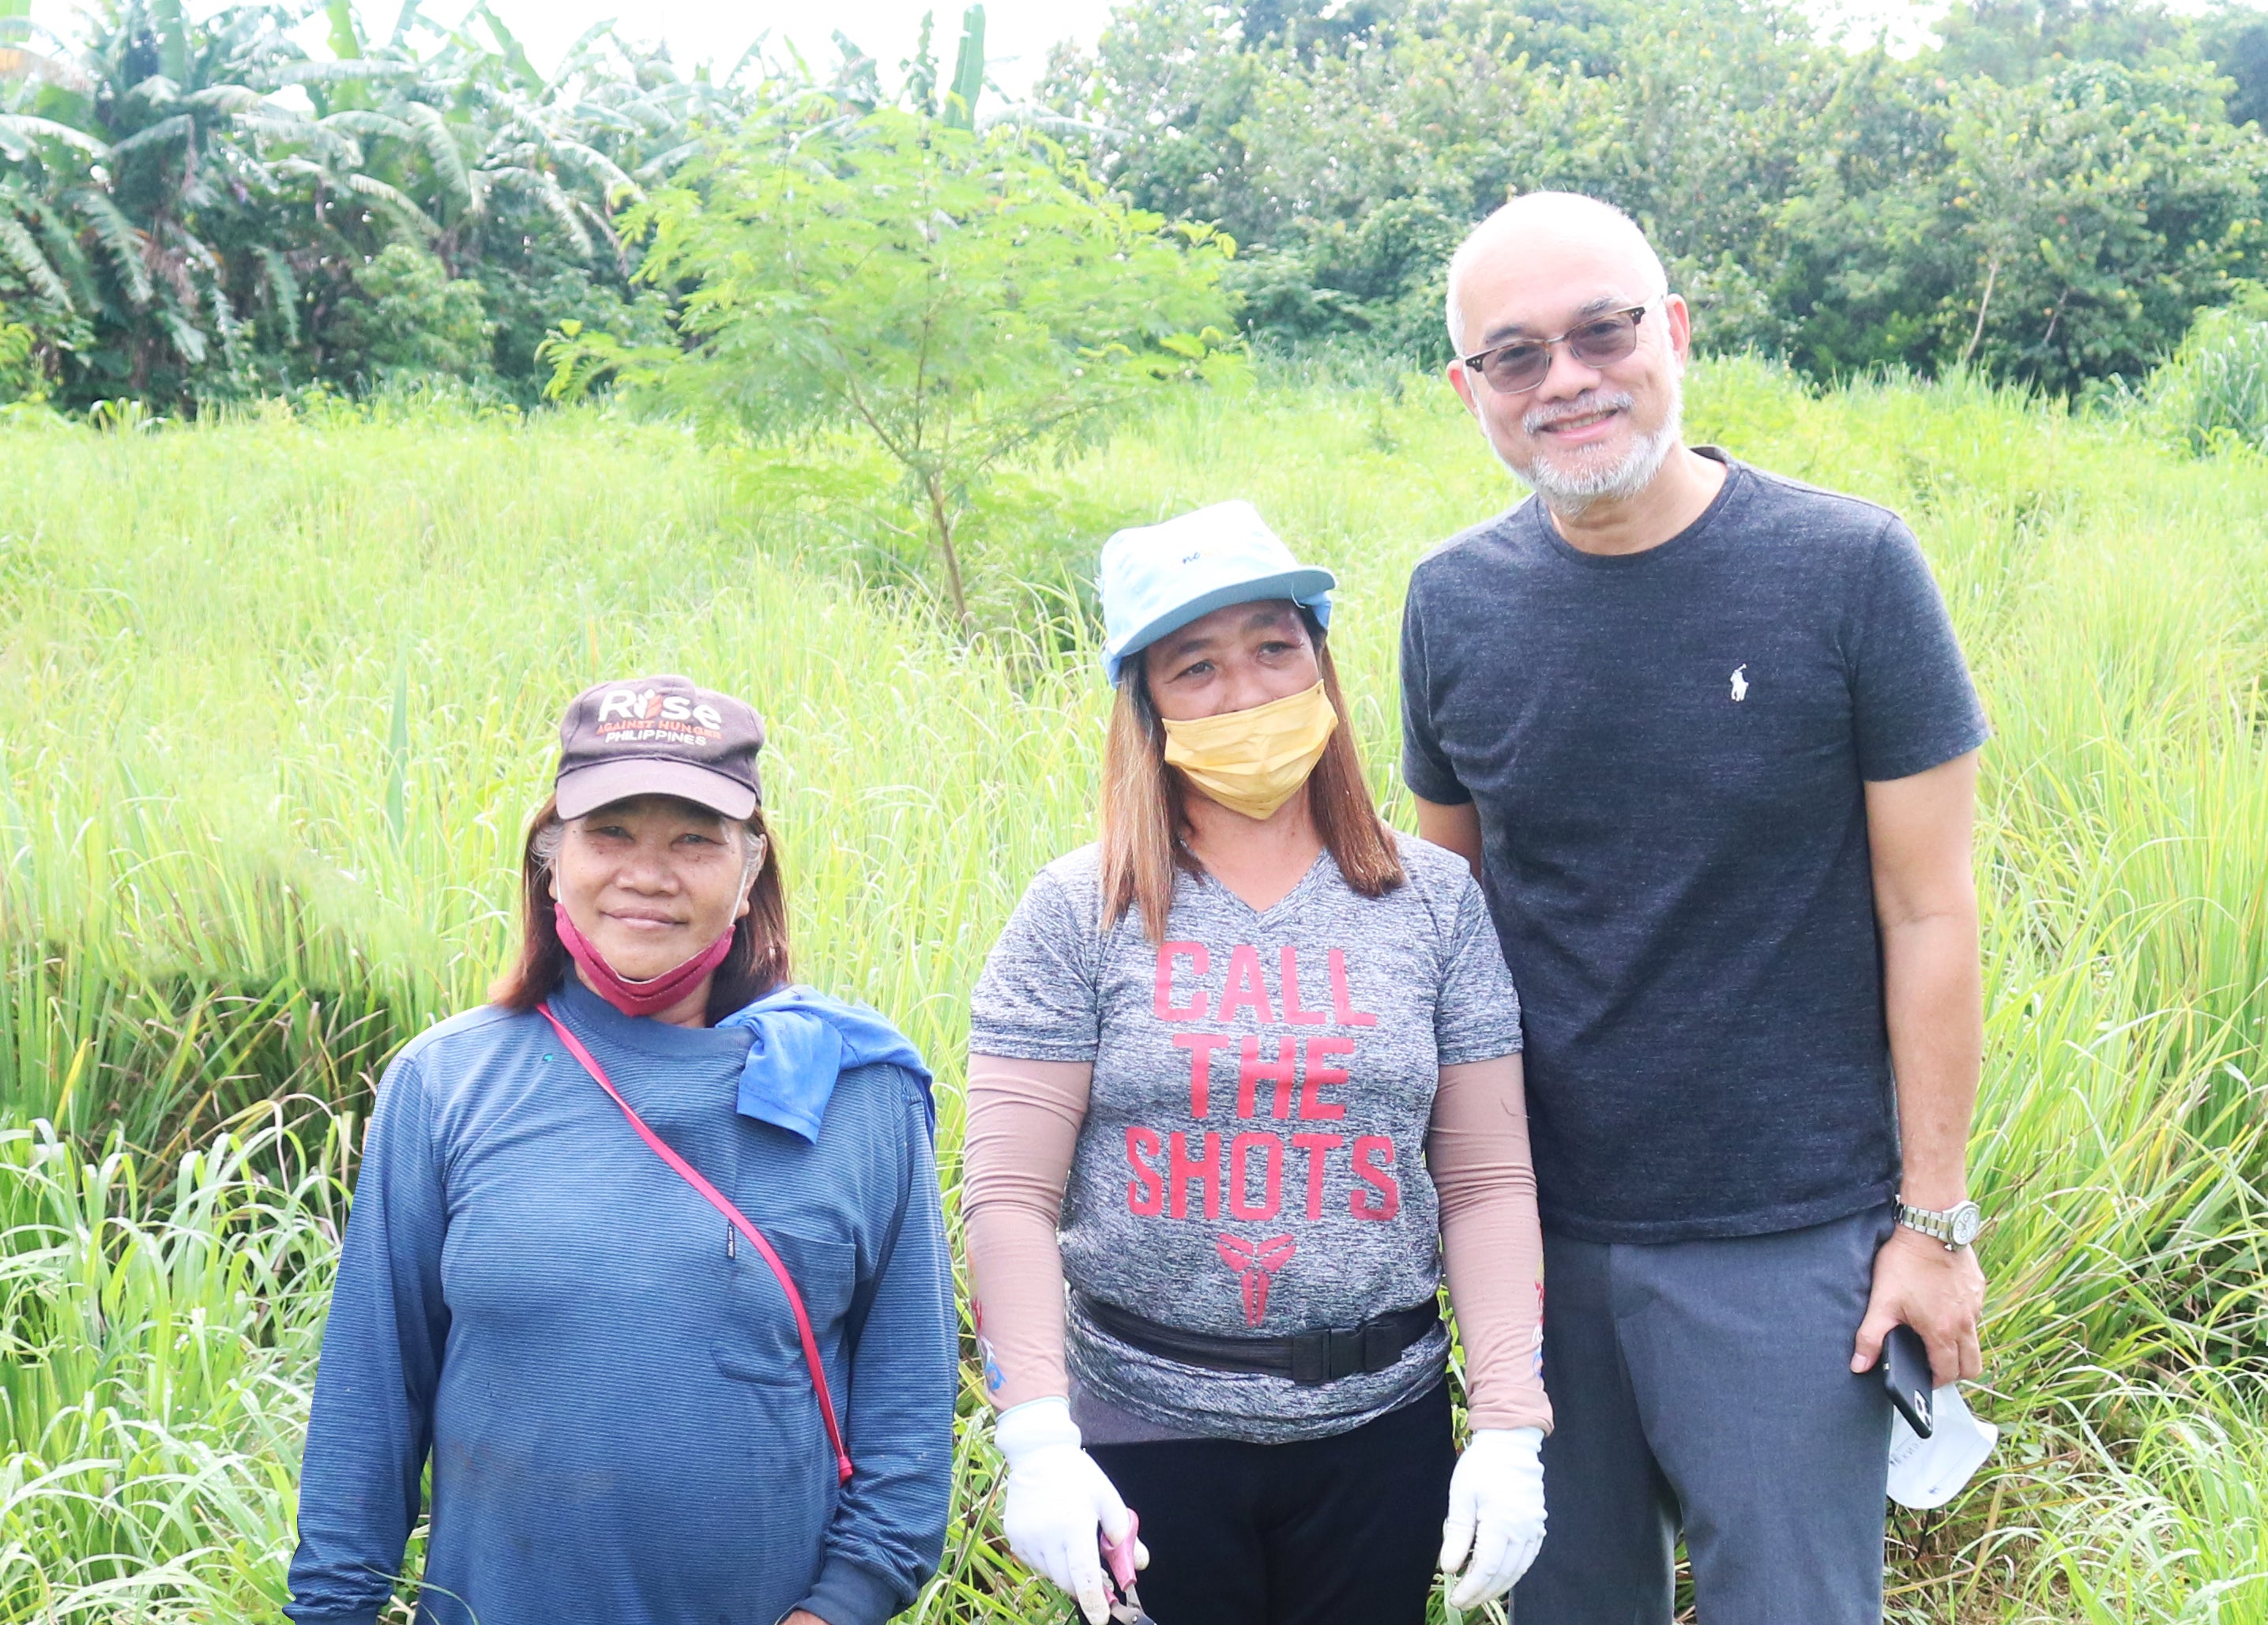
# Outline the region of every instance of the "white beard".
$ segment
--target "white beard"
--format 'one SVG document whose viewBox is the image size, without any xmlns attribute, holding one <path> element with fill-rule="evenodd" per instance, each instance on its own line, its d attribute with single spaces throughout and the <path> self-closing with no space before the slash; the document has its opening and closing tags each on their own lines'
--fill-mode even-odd
<svg viewBox="0 0 2268 1625">
<path fill-rule="evenodd" d="M 1673 375 L 1668 381 L 1669 394 L 1668 414 L 1656 430 L 1636 438 L 1618 461 L 1564 470 L 1540 454 L 1524 467 L 1498 452 L 1498 460 L 1508 471 L 1539 494 L 1552 512 L 1577 517 L 1601 502 L 1626 500 L 1644 490 L 1682 441 L 1682 381 Z M 1625 408 L 1634 403 L 1627 393 L 1597 399 L 1583 409 Z M 1522 425 L 1531 434 L 1550 418 L 1532 419 Z"/>
</svg>

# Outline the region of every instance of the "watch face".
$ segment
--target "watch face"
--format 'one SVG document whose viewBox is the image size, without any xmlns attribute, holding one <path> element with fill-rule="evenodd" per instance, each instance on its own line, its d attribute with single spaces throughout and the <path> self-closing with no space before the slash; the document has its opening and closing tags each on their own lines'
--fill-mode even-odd
<svg viewBox="0 0 2268 1625">
<path fill-rule="evenodd" d="M 1961 1203 L 1949 1216 L 1952 1240 L 1955 1246 L 1964 1246 L 1970 1245 L 1981 1230 L 1983 1222 L 1981 1209 L 1973 1202 Z"/>
</svg>

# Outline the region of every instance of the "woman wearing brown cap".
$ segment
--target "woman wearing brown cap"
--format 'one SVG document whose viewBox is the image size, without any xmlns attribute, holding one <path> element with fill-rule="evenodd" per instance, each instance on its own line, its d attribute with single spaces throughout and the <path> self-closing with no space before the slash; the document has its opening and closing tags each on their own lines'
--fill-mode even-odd
<svg viewBox="0 0 2268 1625">
<path fill-rule="evenodd" d="M 932 1153 L 929 1074 L 911 1046 L 876 1013 L 792 985 L 779 858 L 764 825 L 756 763 L 763 729 L 745 703 L 671 675 L 597 685 L 568 708 L 555 792 L 530 822 L 524 849 L 521 950 L 486 1005 L 420 1035 L 396 1057 L 381 1088 L 340 1263 L 306 1447 L 289 1615 L 301 1625 L 372 1625 L 393 1594 L 430 1464 L 432 1489 L 417 1620 L 435 1625 L 546 1625 L 581 1619 L 616 1625 L 875 1625 L 909 1606 L 940 1552 L 951 1475 L 955 1326 Z"/>
</svg>

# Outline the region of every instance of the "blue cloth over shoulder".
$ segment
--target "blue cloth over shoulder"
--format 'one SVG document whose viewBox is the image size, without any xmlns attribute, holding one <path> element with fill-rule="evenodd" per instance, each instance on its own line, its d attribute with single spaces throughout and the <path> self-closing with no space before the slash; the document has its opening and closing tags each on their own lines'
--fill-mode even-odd
<svg viewBox="0 0 2268 1625">
<path fill-rule="evenodd" d="M 911 1042 L 879 1012 L 867 1006 L 840 1000 L 799 984 L 790 983 L 718 1022 L 719 1029 L 747 1029 L 751 1041 L 737 1091 L 737 1111 L 742 1115 L 781 1127 L 815 1144 L 829 1099 L 843 1071 L 885 1062 L 902 1068 L 920 1083 L 934 1134 L 935 1114 L 932 1073 Z"/>
<path fill-rule="evenodd" d="M 753 1031 L 683 1027 L 623 1014 L 570 977 L 550 1002 L 636 1112 L 765 1233 L 802 1298 L 855 1472 L 838 1483 L 795 1319 L 771 1271 L 677 1174 L 642 1147 L 618 1110 L 540 1016 L 487 1006 L 419 1035 L 388 1068 L 364 1152 L 326 1330 L 305 1455 L 289 1615 L 298 1625 L 379 1625 L 431 1485 L 417 1625 L 771 1625 L 799 1607 L 832 1625 L 880 1625 L 912 1606 L 942 1549 L 953 1476 L 956 1316 L 924 1091 L 904 1064 L 849 1064 L 879 1040 L 855 1018 L 841 1076 L 828 1060 L 824 1125 L 815 1138 L 734 1109 Z M 824 1017 L 791 1014 L 771 1021 L 806 1044 Z"/>
</svg>

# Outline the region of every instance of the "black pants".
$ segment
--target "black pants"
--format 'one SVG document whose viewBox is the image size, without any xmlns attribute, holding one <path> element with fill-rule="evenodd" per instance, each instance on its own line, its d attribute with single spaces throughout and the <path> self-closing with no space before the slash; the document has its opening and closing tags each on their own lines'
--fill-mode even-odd
<svg viewBox="0 0 2268 1625">
<path fill-rule="evenodd" d="M 1414 1401 L 1344 1435 L 1282 1445 L 1196 1440 L 1091 1446 L 1091 1453 L 1140 1519 L 1140 1534 L 1152 1556 L 1138 1588 L 1157 1625 L 1422 1625 L 1433 1584 L 1454 1458 L 1449 1398 L 1445 1382 Z"/>
</svg>

